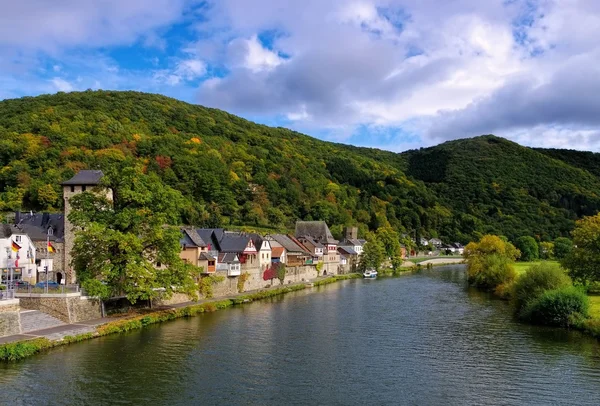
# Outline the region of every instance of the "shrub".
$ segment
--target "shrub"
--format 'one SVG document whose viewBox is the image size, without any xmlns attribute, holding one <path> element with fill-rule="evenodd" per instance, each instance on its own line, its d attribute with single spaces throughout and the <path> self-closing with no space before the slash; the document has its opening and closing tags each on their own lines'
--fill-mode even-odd
<svg viewBox="0 0 600 406">
<path fill-rule="evenodd" d="M 558 265 L 549 263 L 542 263 L 531 267 L 515 281 L 511 294 L 517 314 L 524 308 L 528 301 L 534 300 L 546 291 L 565 287 L 573 285 L 570 279 Z"/>
<path fill-rule="evenodd" d="M 573 243 L 570 239 L 563 237 L 558 237 L 554 242 L 554 255 L 556 259 L 563 259 L 569 255 L 573 248 Z"/>
<path fill-rule="evenodd" d="M 580 289 L 572 286 L 546 291 L 536 298 L 528 302 L 520 313 L 520 317 L 524 320 L 536 324 L 556 326 L 569 326 L 581 324 L 582 320 L 588 317 L 589 307 L 589 299 L 585 293 Z"/>
<path fill-rule="evenodd" d="M 516 273 L 509 259 L 497 254 L 485 255 L 487 256 L 474 257 L 469 260 L 468 273 L 468 279 L 471 284 L 482 289 L 493 291 L 500 285 L 510 285 L 516 277 Z"/>
<path fill-rule="evenodd" d="M 243 272 L 239 277 L 237 283 L 237 289 L 239 293 L 240 293 L 244 292 L 245 284 L 249 277 L 250 276 L 248 272 Z"/>
</svg>

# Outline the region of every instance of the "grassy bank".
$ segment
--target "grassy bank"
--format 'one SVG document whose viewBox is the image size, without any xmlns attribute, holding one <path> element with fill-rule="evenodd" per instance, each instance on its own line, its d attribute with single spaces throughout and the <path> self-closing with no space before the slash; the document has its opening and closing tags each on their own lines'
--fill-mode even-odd
<svg viewBox="0 0 600 406">
<path fill-rule="evenodd" d="M 534 262 L 517 262 L 513 264 L 513 266 L 517 274 L 519 275 L 526 272 L 531 266 L 538 265 L 544 262 L 551 264 L 559 264 L 558 261 L 536 261 Z"/>
<path fill-rule="evenodd" d="M 216 300 L 199 304 L 192 304 L 186 307 L 165 309 L 113 321 L 97 327 L 95 332 L 87 333 L 74 336 L 66 336 L 60 340 L 53 341 L 46 338 L 39 338 L 0 345 L 0 361 L 16 361 L 56 347 L 112 334 L 122 333 L 143 328 L 150 325 L 187 317 L 192 317 L 202 313 L 211 312 L 242 304 L 277 296 L 305 289 L 309 286 L 303 283 L 264 290 L 244 295 L 239 295 L 230 299 Z M 330 277 L 313 282 L 314 287 L 349 279 L 360 278 L 361 274 L 349 274 Z"/>
</svg>

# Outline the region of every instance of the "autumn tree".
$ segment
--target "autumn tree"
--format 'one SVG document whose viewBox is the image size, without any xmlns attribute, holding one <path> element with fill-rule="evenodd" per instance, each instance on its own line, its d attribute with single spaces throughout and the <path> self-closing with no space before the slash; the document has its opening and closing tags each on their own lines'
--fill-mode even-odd
<svg viewBox="0 0 600 406">
<path fill-rule="evenodd" d="M 469 282 L 475 286 L 488 290 L 495 290 L 501 287 L 507 287 L 515 279 L 516 274 L 512 264 L 520 255 L 520 251 L 511 244 L 494 235 L 486 235 L 481 238 L 479 242 L 471 242 L 466 246 L 463 254 L 468 264 L 467 270 Z"/>
<path fill-rule="evenodd" d="M 274 267 L 276 265 L 276 273 L 281 285 L 283 286 L 286 275 L 286 265 L 282 263 L 279 263 L 275 264 L 274 263 Z"/>
<path fill-rule="evenodd" d="M 72 264 L 82 285 L 90 295 L 102 297 L 125 296 L 133 303 L 139 300 L 153 299 L 160 294 L 168 297 L 176 291 L 186 293 L 192 297 L 197 296 L 197 287 L 194 282 L 201 270 L 180 260 L 180 229 L 168 224 L 178 224 L 182 198 L 180 193 L 163 184 L 156 175 L 144 175 L 141 167 L 125 165 L 122 170 L 112 169 L 105 173 L 100 190 L 110 189 L 114 195 L 111 201 L 105 193 L 85 192 L 71 199 L 72 210 L 69 219 L 76 228 Z"/>
<path fill-rule="evenodd" d="M 600 214 L 594 216 L 586 217 L 576 222 L 576 226 L 572 233 L 573 239 L 573 247 L 571 251 L 561 262 L 562 266 L 566 269 L 573 280 L 583 283 L 600 281 Z"/>
</svg>

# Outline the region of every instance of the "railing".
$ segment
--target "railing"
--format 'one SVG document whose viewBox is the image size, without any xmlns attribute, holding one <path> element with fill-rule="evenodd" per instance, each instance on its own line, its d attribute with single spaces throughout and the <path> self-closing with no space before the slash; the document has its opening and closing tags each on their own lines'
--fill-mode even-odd
<svg viewBox="0 0 600 406">
<path fill-rule="evenodd" d="M 15 295 L 14 297 L 15 291 L 12 289 L 8 290 L 0 290 L 0 300 L 5 300 L 14 299 Z"/>
<path fill-rule="evenodd" d="M 26 295 L 39 294 L 58 294 L 79 293 L 80 289 L 79 285 L 69 285 L 49 286 L 45 286 L 30 285 L 18 287 L 13 291 L 20 296 Z"/>
</svg>

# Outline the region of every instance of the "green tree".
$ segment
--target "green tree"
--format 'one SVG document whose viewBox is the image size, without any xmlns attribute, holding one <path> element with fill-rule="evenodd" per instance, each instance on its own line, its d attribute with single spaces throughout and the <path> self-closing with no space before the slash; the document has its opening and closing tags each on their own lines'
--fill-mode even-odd
<svg viewBox="0 0 600 406">
<path fill-rule="evenodd" d="M 81 283 L 91 295 L 105 298 L 124 295 L 133 303 L 138 300 L 151 299 L 161 294 L 169 297 L 175 291 L 187 293 L 191 297 L 197 297 L 197 287 L 195 283 L 201 270 L 180 260 L 180 229 L 167 224 L 178 224 L 182 198 L 180 193 L 162 184 L 156 175 L 145 175 L 140 167 L 125 166 L 122 170 L 114 169 L 105 174 L 100 188 L 92 192 L 85 192 L 72 198 L 71 202 L 73 210 L 68 219 L 77 227 L 73 253 L 73 265 Z M 102 192 L 111 189 L 114 197 L 112 201 Z"/>
<path fill-rule="evenodd" d="M 539 248 L 540 258 L 545 260 L 549 260 L 554 258 L 554 243 L 552 242 L 542 242 L 539 244 Z"/>
<path fill-rule="evenodd" d="M 277 274 L 277 278 L 279 279 L 281 286 L 282 284 L 283 286 L 286 275 L 286 268 L 285 264 L 281 263 L 278 263 L 276 269 Z"/>
<path fill-rule="evenodd" d="M 561 261 L 562 266 L 567 269 L 569 274 L 573 280 L 583 283 L 600 281 L 600 214 L 594 216 L 586 217 L 576 222 L 576 227 L 572 233 L 574 246 L 570 253 Z"/>
<path fill-rule="evenodd" d="M 514 281 L 516 274 L 512 264 L 519 256 L 520 252 L 511 244 L 494 235 L 484 235 L 479 242 L 471 242 L 466 246 L 463 254 L 467 262 L 467 272 L 469 282 L 475 286 L 488 290 L 495 290 L 498 292 L 506 292 L 510 284 Z"/>
<path fill-rule="evenodd" d="M 521 254 L 520 260 L 527 262 L 532 261 L 539 259 L 539 248 L 537 243 L 533 237 L 529 236 L 522 236 L 517 239 L 515 243 L 516 248 L 520 250 Z"/>
<path fill-rule="evenodd" d="M 573 242 L 569 239 L 565 237 L 558 237 L 554 242 L 554 255 L 556 259 L 563 259 L 569 255 L 573 248 Z"/>
<path fill-rule="evenodd" d="M 371 236 L 364 245 L 359 266 L 360 271 L 364 271 L 367 269 L 372 268 L 376 270 L 380 269 L 381 266 L 385 259 L 385 248 L 381 242 L 374 236 Z"/>
</svg>

